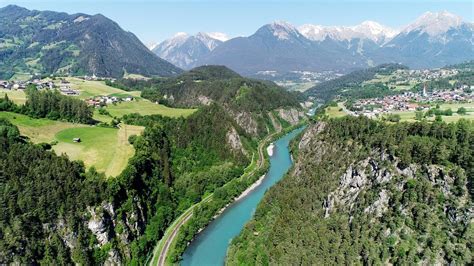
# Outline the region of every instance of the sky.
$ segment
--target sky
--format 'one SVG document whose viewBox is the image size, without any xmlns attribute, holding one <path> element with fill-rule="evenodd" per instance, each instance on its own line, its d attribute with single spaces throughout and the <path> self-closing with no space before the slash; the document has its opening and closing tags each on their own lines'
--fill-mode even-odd
<svg viewBox="0 0 474 266">
<path fill-rule="evenodd" d="M 423 13 L 427 11 L 437 12 L 446 11 L 462 16 L 466 21 L 474 21 L 474 1 L 440 0 L 344 0 L 340 1 L 320 0 L 214 0 L 104 0 L 48 0 L 44 1 L 32 0 L 0 0 L 0 7 L 11 4 L 15 4 L 30 9 L 60 11 L 70 13 L 102 14 L 117 22 L 122 28 L 135 34 L 146 44 L 162 41 L 172 36 L 177 32 L 185 32 L 193 34 L 200 32 L 223 32 L 232 37 L 250 35 L 263 25 L 275 21 L 287 21 L 297 26 L 307 23 L 325 25 L 355 25 L 367 20 L 372 20 L 394 28 L 401 28 L 414 20 Z"/>
</svg>

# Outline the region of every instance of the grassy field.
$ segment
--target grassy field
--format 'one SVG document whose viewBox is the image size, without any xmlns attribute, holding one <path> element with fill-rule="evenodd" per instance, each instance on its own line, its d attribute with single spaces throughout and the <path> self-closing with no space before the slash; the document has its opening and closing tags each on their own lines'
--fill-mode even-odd
<svg viewBox="0 0 474 266">
<path fill-rule="evenodd" d="M 338 106 L 330 106 L 326 108 L 326 114 L 331 118 L 336 118 L 346 116 L 347 114 L 344 110 L 343 103 L 338 103 Z"/>
<path fill-rule="evenodd" d="M 50 120 L 46 119 L 39 119 L 31 118 L 27 116 L 19 114 L 7 112 L 0 112 L 0 118 L 4 118 L 8 120 L 19 128 L 21 134 L 30 138 L 32 142 L 37 143 L 45 142 L 50 143 L 55 140 L 55 135 L 59 132 L 66 129 L 73 128 L 81 126 L 82 125 L 70 123 Z"/>
<path fill-rule="evenodd" d="M 66 78 L 71 84 L 71 88 L 75 89 L 80 91 L 80 95 L 78 97 L 82 99 L 86 99 L 91 97 L 104 95 L 103 96 L 113 95 L 116 96 L 128 96 L 130 95 L 134 97 L 140 97 L 140 91 L 132 91 L 130 92 L 108 86 L 102 81 L 92 81 L 84 80 L 77 78 Z"/>
<path fill-rule="evenodd" d="M 153 103 L 147 100 L 140 98 L 130 102 L 125 102 L 119 103 L 115 105 L 107 105 L 106 110 L 113 116 L 122 117 L 123 115 L 133 113 L 138 113 L 144 115 L 159 114 L 165 116 L 174 117 L 178 117 L 182 116 L 185 117 L 193 113 L 197 109 L 185 109 L 173 108 L 167 107 L 163 105 Z"/>
<path fill-rule="evenodd" d="M 24 91 L 22 90 L 12 90 L 0 89 L 0 97 L 2 97 L 3 98 L 5 94 L 7 94 L 10 100 L 17 104 L 24 104 L 26 101 L 26 95 Z"/>
<path fill-rule="evenodd" d="M 101 96 L 99 95 L 121 97 L 133 96 L 135 100 L 131 102 L 124 102 L 113 105 L 108 105 L 106 108 L 112 116 L 121 117 L 126 114 L 137 113 L 144 115 L 158 114 L 171 117 L 178 117 L 182 116 L 185 117 L 193 113 L 196 109 L 188 109 L 170 108 L 163 105 L 153 103 L 140 97 L 140 91 L 133 91 L 129 92 L 108 86 L 102 81 L 87 81 L 77 78 L 66 78 L 72 85 L 71 87 L 80 91 L 80 95 L 78 97 L 82 99 L 86 99 L 95 96 Z M 100 115 L 97 111 L 93 114 L 95 119 L 104 122 L 111 122 L 111 117 Z"/>
<path fill-rule="evenodd" d="M 55 137 L 60 142 L 53 148 L 57 154 L 65 153 L 73 160 L 83 160 L 86 166 L 94 166 L 98 171 L 103 172 L 108 176 L 117 176 L 125 167 L 129 158 L 133 156 L 134 151 L 133 146 L 128 143 L 129 136 L 140 134 L 143 128 L 141 127 L 126 125 L 122 125 L 121 129 L 96 127 L 81 127 L 68 129 L 58 132 Z M 73 142 L 73 138 L 80 138 L 81 142 L 77 143 Z"/>
<path fill-rule="evenodd" d="M 104 172 L 108 176 L 116 176 L 124 169 L 127 164 L 129 158 L 133 156 L 134 152 L 133 146 L 128 143 L 129 136 L 142 134 L 143 127 L 127 125 L 121 125 L 120 129 L 99 127 L 56 121 L 45 119 L 35 119 L 24 115 L 6 112 L 0 112 L 0 118 L 6 118 L 18 127 L 22 135 L 29 137 L 33 143 L 39 143 L 44 142 L 48 143 L 57 142 L 52 149 L 58 154 L 66 153 L 73 160 L 83 160 L 87 168 L 93 166 L 99 171 Z M 80 143 L 74 143 L 72 139 L 77 137 L 82 139 Z"/>
</svg>

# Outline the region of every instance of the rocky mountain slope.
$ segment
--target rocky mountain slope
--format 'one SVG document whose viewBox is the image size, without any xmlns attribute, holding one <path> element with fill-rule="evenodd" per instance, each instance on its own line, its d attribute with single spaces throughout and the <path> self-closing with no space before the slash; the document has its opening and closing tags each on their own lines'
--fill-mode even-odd
<svg viewBox="0 0 474 266">
<path fill-rule="evenodd" d="M 197 60 L 206 56 L 207 55 L 218 46 L 228 39 L 226 35 L 221 33 L 205 33 L 201 32 L 193 36 L 191 36 L 185 33 L 178 33 L 170 39 L 164 41 L 153 48 L 152 51 L 160 57 L 167 60 L 175 65 L 184 69 L 189 69 L 195 67 Z"/>
<path fill-rule="evenodd" d="M 300 139 L 293 144 L 296 160 L 295 165 L 287 177 L 269 191 L 256 211 L 254 219 L 247 224 L 241 235 L 234 240 L 228 253 L 227 265 L 250 264 L 424 264 L 464 264 L 472 261 L 472 246 L 474 242 L 473 171 L 474 124 L 464 121 L 450 125 L 442 123 L 385 124 L 365 118 L 347 118 L 318 122 L 308 127 Z"/>
<path fill-rule="evenodd" d="M 37 73 L 41 74 L 78 75 L 93 75 L 111 77 L 121 77 L 125 74 L 139 74 L 149 76 L 170 76 L 178 74 L 182 71 L 168 62 L 156 56 L 143 45 L 135 35 L 120 28 L 118 24 L 102 15 L 72 14 L 44 11 L 31 10 L 11 5 L 0 9 L 0 78 L 4 79 L 12 77 L 16 73 L 31 75 Z"/>
</svg>

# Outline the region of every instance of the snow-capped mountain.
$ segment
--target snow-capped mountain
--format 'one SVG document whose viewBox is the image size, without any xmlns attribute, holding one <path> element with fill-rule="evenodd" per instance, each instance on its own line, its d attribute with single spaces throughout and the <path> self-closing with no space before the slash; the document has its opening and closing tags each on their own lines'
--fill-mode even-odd
<svg viewBox="0 0 474 266">
<path fill-rule="evenodd" d="M 450 13 L 446 11 L 437 13 L 427 12 L 422 15 L 411 24 L 410 24 L 404 28 L 403 33 L 408 33 L 414 31 L 419 31 L 424 32 L 431 36 L 435 36 L 446 32 L 452 28 L 456 28 L 464 24 L 462 17 Z"/>
<path fill-rule="evenodd" d="M 225 65 L 242 74 L 251 75 L 261 71 L 277 71 L 281 73 L 296 71 L 326 71 L 346 72 L 359 68 L 363 68 L 383 63 L 401 63 L 413 68 L 438 67 L 474 59 L 474 23 L 464 22 L 461 17 L 447 12 L 432 13 L 427 12 L 399 31 L 373 21 L 365 21 L 355 26 L 326 26 L 307 24 L 297 27 L 287 22 L 278 21 L 262 26 L 253 34 L 247 37 L 239 37 L 227 40 L 225 35 L 214 33 L 201 33 L 194 36 L 180 34 L 164 42 L 154 49 L 157 54 L 183 68 L 188 68 L 200 65 L 211 64 Z"/>
<path fill-rule="evenodd" d="M 248 37 L 242 37 L 234 38 L 223 43 L 199 61 L 197 65 L 216 64 L 225 65 L 240 73 L 247 75 L 251 75 L 261 71 L 271 70 L 283 73 L 296 70 L 331 70 L 335 69 L 347 71 L 364 66 L 365 62 L 360 55 L 347 48 L 348 44 L 340 44 L 336 42 L 316 42 L 307 38 L 294 26 L 286 22 L 277 21 L 260 27 L 255 33 Z"/>
<path fill-rule="evenodd" d="M 177 33 L 171 38 L 162 42 L 151 50 L 160 57 L 182 68 L 187 69 L 195 67 L 196 61 L 209 53 L 226 40 L 229 38 L 226 34 L 217 32 L 208 33 L 200 32 L 193 36 L 183 32 Z"/>
<path fill-rule="evenodd" d="M 406 26 L 400 33 L 387 43 L 380 50 L 379 54 L 385 58 L 394 61 L 402 62 L 414 68 L 420 68 L 436 66 L 437 67 L 449 64 L 453 64 L 468 60 L 474 59 L 474 40 L 473 36 L 474 30 L 474 23 L 463 21 L 461 17 L 444 11 L 437 13 L 428 12 L 424 14 L 412 23 Z"/>
<path fill-rule="evenodd" d="M 257 35 L 269 33 L 279 40 L 285 40 L 287 41 L 297 39 L 301 39 L 302 35 L 295 26 L 294 26 L 287 22 L 283 21 L 277 21 L 270 24 L 265 25 L 259 29 L 256 33 Z"/>
<path fill-rule="evenodd" d="M 301 26 L 297 29 L 307 38 L 314 41 L 322 41 L 327 38 L 340 41 L 349 41 L 353 39 L 368 39 L 380 44 L 390 39 L 398 33 L 397 31 L 373 21 L 365 21 L 360 24 L 355 26 L 326 26 L 307 24 Z"/>
</svg>

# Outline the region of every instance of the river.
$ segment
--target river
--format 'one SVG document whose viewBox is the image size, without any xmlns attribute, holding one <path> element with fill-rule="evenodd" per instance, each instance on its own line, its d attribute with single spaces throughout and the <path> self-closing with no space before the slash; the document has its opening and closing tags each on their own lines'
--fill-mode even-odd
<svg viewBox="0 0 474 266">
<path fill-rule="evenodd" d="M 262 199 L 266 190 L 272 186 L 284 176 L 292 165 L 288 144 L 295 136 L 303 130 L 303 128 L 299 128 L 285 135 L 274 142 L 273 154 L 270 158 L 270 167 L 268 172 L 260 185 L 253 190 L 245 197 L 232 204 L 217 218 L 208 225 L 195 239 L 184 252 L 181 265 L 185 266 L 192 265 L 200 266 L 213 265 L 224 265 L 227 249 L 232 239 L 240 233 L 244 226 L 252 217 L 258 204 Z"/>
</svg>

